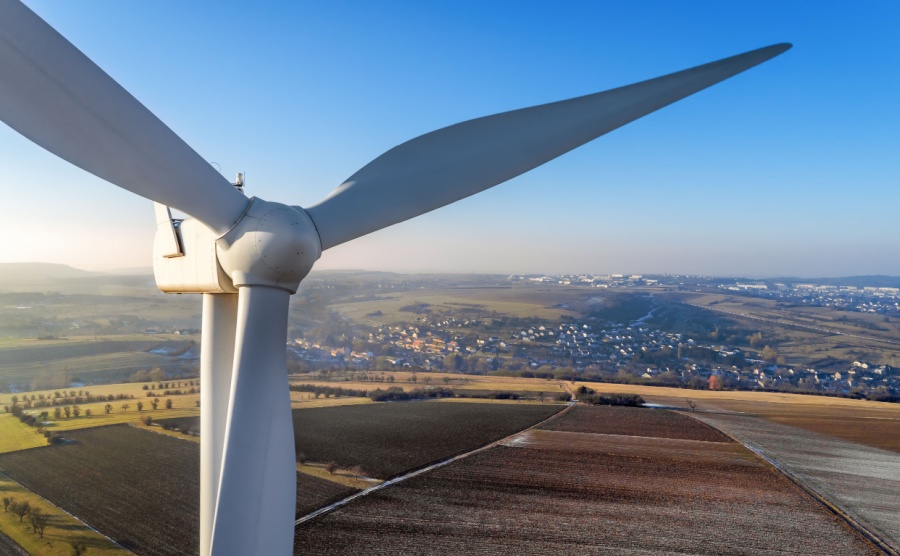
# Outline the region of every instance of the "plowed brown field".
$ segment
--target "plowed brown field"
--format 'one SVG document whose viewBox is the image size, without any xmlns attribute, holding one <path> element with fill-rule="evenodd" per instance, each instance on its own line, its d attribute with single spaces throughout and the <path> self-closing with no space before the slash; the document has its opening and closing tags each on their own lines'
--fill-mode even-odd
<svg viewBox="0 0 900 556">
<path fill-rule="evenodd" d="M 0 469 L 12 478 L 139 555 L 185 555 L 198 553 L 199 521 L 199 444 L 123 425 L 66 432 L 73 443 L 32 449 L 0 456 Z M 350 494 L 354 489 L 299 473 L 297 510 L 301 515 Z"/>
<path fill-rule="evenodd" d="M 596 406 L 578 405 L 566 414 L 543 425 L 542 429 L 554 431 L 593 433 L 706 441 L 713 442 L 732 442 L 727 436 L 709 425 L 671 411 L 661 411 L 644 408 L 609 406 Z"/>
<path fill-rule="evenodd" d="M 295 554 L 650 554 L 770 555 L 796 554 L 861 555 L 878 553 L 852 530 L 751 453 L 736 443 L 632 435 L 532 430 L 500 446 L 374 494 L 297 527 Z M 604 412 L 581 407 L 564 427 L 601 430 Z M 656 410 L 634 410 L 636 418 L 678 423 Z M 672 427 L 662 427 L 662 434 L 670 434 Z"/>
</svg>

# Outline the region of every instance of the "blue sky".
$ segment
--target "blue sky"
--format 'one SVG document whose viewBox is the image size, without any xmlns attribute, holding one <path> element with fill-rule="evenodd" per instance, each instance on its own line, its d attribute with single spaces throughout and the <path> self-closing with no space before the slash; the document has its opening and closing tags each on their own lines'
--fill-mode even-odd
<svg viewBox="0 0 900 556">
<path fill-rule="evenodd" d="M 660 272 L 755 276 L 900 275 L 900 234 L 895 233 L 900 196 L 900 109 L 896 98 L 900 83 L 900 2 L 487 2 L 227 2 L 27 0 L 27 4 L 114 77 L 227 176 L 244 170 L 249 194 L 290 204 L 311 205 L 380 153 L 414 136 L 470 118 L 609 89 L 778 42 L 792 42 L 795 48 L 776 59 L 609 134 L 530 173 L 461 202 L 325 252 L 317 267 L 409 271 L 502 272 Z M 149 267 L 154 228 L 151 204 L 60 161 L 3 126 L 0 130 L 0 156 L 7 213 L 0 221 L 0 261 L 60 262 L 87 269 Z"/>
</svg>

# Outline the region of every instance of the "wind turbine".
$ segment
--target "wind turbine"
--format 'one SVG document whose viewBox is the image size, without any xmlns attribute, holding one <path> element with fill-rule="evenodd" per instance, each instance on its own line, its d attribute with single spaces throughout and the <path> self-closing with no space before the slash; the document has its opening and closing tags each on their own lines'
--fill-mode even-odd
<svg viewBox="0 0 900 556">
<path fill-rule="evenodd" d="M 643 82 L 590 95 L 471 120 L 428 133 L 393 148 L 358 171 L 320 202 L 306 209 L 244 196 L 155 116 L 69 42 L 18 0 L 0 0 L 0 119 L 36 144 L 94 175 L 155 202 L 158 227 L 154 248 L 154 271 L 160 290 L 203 294 L 201 357 L 201 554 L 286 555 L 292 552 L 295 499 L 295 454 L 286 366 L 286 343 L 289 299 L 324 250 L 430 211 L 502 183 L 625 124 L 783 53 L 790 44 L 774 45 Z M 177 208 L 193 218 L 173 220 L 169 207 Z"/>
</svg>

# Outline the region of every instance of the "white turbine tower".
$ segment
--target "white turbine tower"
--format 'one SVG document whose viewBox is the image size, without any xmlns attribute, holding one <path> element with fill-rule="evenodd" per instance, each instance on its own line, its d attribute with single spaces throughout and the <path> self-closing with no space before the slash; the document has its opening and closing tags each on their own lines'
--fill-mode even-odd
<svg viewBox="0 0 900 556">
<path fill-rule="evenodd" d="M 124 89 L 45 22 L 17 0 L 0 0 L 0 119 L 36 144 L 98 177 L 156 202 L 158 227 L 153 268 L 162 291 L 203 294 L 201 377 L 201 554 L 285 556 L 292 552 L 295 505 L 295 451 L 285 359 L 289 299 L 323 250 L 470 196 L 525 172 L 625 124 L 763 62 L 789 49 L 789 44 L 774 45 L 640 83 L 582 97 L 475 119 L 429 133 L 389 150 L 350 177 L 321 202 L 305 209 L 245 196 Z M 173 221 L 168 206 L 193 216 L 181 222 Z"/>
</svg>

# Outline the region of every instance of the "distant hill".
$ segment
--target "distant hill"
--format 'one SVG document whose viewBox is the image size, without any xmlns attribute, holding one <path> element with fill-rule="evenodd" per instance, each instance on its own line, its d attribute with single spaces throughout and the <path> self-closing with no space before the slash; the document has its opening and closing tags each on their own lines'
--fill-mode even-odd
<svg viewBox="0 0 900 556">
<path fill-rule="evenodd" d="M 109 273 L 86 271 L 62 264 L 44 263 L 0 263 L 0 292 L 57 292 L 69 294 L 78 293 L 103 294 L 151 294 L 157 291 L 153 283 L 152 270 L 139 269 Z"/>
<path fill-rule="evenodd" d="M 15 282 L 48 281 L 73 278 L 82 278 L 97 274 L 62 264 L 46 263 L 0 263 L 0 284 Z"/>
</svg>

